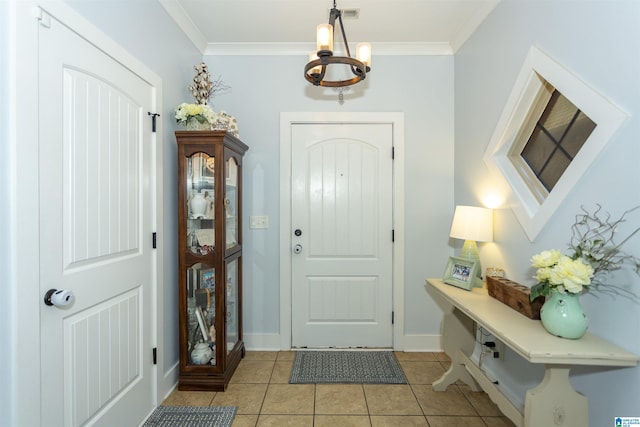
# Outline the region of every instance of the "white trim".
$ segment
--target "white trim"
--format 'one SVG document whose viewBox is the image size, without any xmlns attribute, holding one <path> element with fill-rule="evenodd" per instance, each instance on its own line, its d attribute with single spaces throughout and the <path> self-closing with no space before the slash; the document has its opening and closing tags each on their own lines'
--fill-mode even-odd
<svg viewBox="0 0 640 427">
<path fill-rule="evenodd" d="M 493 0 L 491 1 L 483 2 L 480 7 L 472 17 L 462 26 L 460 30 L 449 42 L 454 53 L 465 43 L 490 14 L 493 10 L 500 2 L 500 0 Z"/>
<path fill-rule="evenodd" d="M 198 27 L 194 24 L 192 20 L 177 0 L 158 0 L 161 5 L 193 44 L 200 52 L 204 54 L 207 44 L 207 40 Z"/>
<path fill-rule="evenodd" d="M 514 212 L 530 241 L 534 240 L 547 222 L 626 119 L 628 115 L 606 98 L 588 86 L 574 74 L 536 47 L 532 47 L 527 57 L 486 150 L 483 158 L 488 167 L 506 180 L 513 192 L 510 204 Z M 509 158 L 509 152 L 538 94 L 542 89 L 545 81 L 553 86 L 597 124 L 595 129 L 548 196 L 540 203 Z"/>
<path fill-rule="evenodd" d="M 277 351 L 281 349 L 281 338 L 280 334 L 251 334 L 243 333 L 243 340 L 245 344 L 245 348 L 250 351 Z"/>
<path fill-rule="evenodd" d="M 291 42 L 274 43 L 270 42 L 230 42 L 226 43 L 207 43 L 202 54 L 207 55 L 249 55 L 256 56 L 267 55 L 300 56 L 307 58 L 310 51 L 315 50 L 315 43 Z M 372 44 L 372 50 L 379 56 L 396 56 L 400 55 L 411 56 L 446 55 L 453 55 L 454 51 L 449 43 L 441 42 L 406 42 L 402 43 L 388 42 L 377 42 Z"/>
<path fill-rule="evenodd" d="M 413 334 L 404 336 L 404 352 L 443 352 L 441 335 L 423 334 L 424 335 Z"/>
<path fill-rule="evenodd" d="M 290 238 L 291 220 L 291 125 L 303 123 L 391 123 L 393 128 L 393 143 L 395 154 L 393 169 L 393 212 L 395 236 L 393 263 L 393 306 L 395 321 L 393 327 L 393 348 L 397 351 L 404 350 L 404 220 L 404 113 L 398 112 L 381 113 L 373 112 L 327 113 L 323 112 L 307 113 L 283 112 L 280 116 L 280 350 L 291 350 L 291 333 L 292 329 L 291 318 L 291 242 Z"/>
<path fill-rule="evenodd" d="M 39 240 L 39 228 L 33 224 L 39 224 L 39 199 L 37 191 L 39 178 L 37 168 L 17 167 L 11 171 L 12 197 L 9 208 L 13 214 L 10 218 L 15 220 L 13 240 L 10 244 L 14 250 L 15 273 L 9 286 L 13 289 L 20 289 L 15 298 L 15 328 L 18 324 L 21 332 L 16 335 L 13 348 L 15 364 L 12 408 L 15 425 L 42 425 L 47 416 L 41 413 L 42 393 L 49 392 L 40 388 L 41 367 L 39 338 L 34 349 L 34 338 L 40 336 L 40 322 L 39 313 L 42 302 L 39 283 L 39 254 L 41 250 Z M 14 156 L 12 165 L 30 165 L 37 164 L 39 138 L 38 126 L 34 126 L 34 100 L 38 99 L 38 29 L 37 21 L 44 11 L 98 47 L 139 76 L 153 88 L 157 111 L 162 111 L 162 79 L 65 3 L 60 1 L 47 1 L 42 4 L 12 0 L 16 5 L 16 20 L 15 49 L 23 53 L 10 66 L 15 74 L 15 93 L 19 93 L 11 107 L 16 112 L 15 121 L 10 121 L 10 151 Z M 152 303 L 156 322 L 164 316 L 162 296 L 164 271 L 162 263 L 157 261 L 162 251 L 156 251 L 155 256 L 155 283 L 151 284 L 155 295 Z M 162 125 L 155 136 L 155 179 L 162 183 Z M 162 186 L 158 186 L 154 205 L 157 230 L 161 230 L 163 221 Z M 153 389 L 157 387 L 161 373 L 154 367 Z M 160 345 L 164 342 L 163 335 L 157 335 L 151 339 Z M 155 389 L 153 398 L 157 398 Z"/>
</svg>

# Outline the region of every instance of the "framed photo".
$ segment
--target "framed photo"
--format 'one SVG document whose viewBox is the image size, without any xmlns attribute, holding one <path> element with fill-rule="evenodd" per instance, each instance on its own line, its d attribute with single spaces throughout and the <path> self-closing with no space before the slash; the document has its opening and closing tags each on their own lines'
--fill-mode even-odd
<svg viewBox="0 0 640 427">
<path fill-rule="evenodd" d="M 204 183 L 204 188 L 213 189 L 215 181 L 215 157 L 208 155 L 204 153 L 200 153 L 202 157 L 201 160 L 201 172 L 202 180 Z"/>
<path fill-rule="evenodd" d="M 444 273 L 443 280 L 446 284 L 452 285 L 463 289 L 470 290 L 474 287 L 478 287 L 481 286 L 480 280 L 478 276 L 479 270 L 478 272 L 479 266 L 477 261 L 451 256 L 449 259 Z"/>
<path fill-rule="evenodd" d="M 213 289 L 215 288 L 215 268 L 208 269 L 199 269 L 199 288 L 202 289 L 204 288 Z"/>
<path fill-rule="evenodd" d="M 214 168 L 214 163 L 215 159 L 202 152 L 198 152 L 187 158 L 187 174 L 188 178 L 191 182 L 191 188 L 199 192 L 204 189 L 208 189 L 213 190 L 215 181 Z"/>
</svg>

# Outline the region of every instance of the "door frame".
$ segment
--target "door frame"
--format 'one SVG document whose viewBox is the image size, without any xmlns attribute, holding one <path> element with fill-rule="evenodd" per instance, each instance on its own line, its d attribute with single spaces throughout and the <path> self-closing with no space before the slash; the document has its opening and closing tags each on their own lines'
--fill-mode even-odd
<svg viewBox="0 0 640 427">
<path fill-rule="evenodd" d="M 292 341 L 292 299 L 291 295 L 292 287 L 291 212 L 291 161 L 292 135 L 291 126 L 299 124 L 392 124 L 394 154 L 393 167 L 393 226 L 394 232 L 393 255 L 393 291 L 392 289 L 394 320 L 392 334 L 393 350 L 398 351 L 404 350 L 404 112 L 282 112 L 280 116 L 280 350 L 290 350 Z"/>
<path fill-rule="evenodd" d="M 38 86 L 33 83 L 38 81 L 38 39 L 39 25 L 46 25 L 49 14 L 124 65 L 152 87 L 156 110 L 162 111 L 162 79 L 67 4 L 61 1 L 39 3 L 10 0 L 9 11 L 15 25 L 10 28 L 12 53 L 8 65 L 11 90 L 8 103 L 13 115 L 9 119 L 10 186 L 9 191 L 9 223 L 13 231 L 8 245 L 11 256 L 8 288 L 11 314 L 10 359 L 13 371 L 9 387 L 9 420 L 17 425 L 41 426 L 47 415 L 41 413 L 42 395 L 51 391 L 41 390 L 41 367 L 39 338 L 35 342 L 31 337 L 40 337 L 40 305 L 44 303 L 40 291 L 40 255 L 39 228 L 33 225 L 39 223 L 39 208 L 38 193 L 39 171 L 35 168 L 17 166 L 37 164 L 38 148 L 40 140 L 33 102 L 39 98 Z M 156 133 L 151 133 L 152 154 L 150 189 L 153 193 L 151 210 L 155 231 L 161 231 L 163 222 L 163 191 L 162 187 L 163 127 L 159 119 Z M 162 262 L 157 261 L 163 258 L 163 246 L 161 241 L 152 256 L 151 309 L 151 342 L 154 347 L 163 348 L 164 336 L 157 326 L 164 315 L 163 302 L 164 271 Z M 158 364 L 152 367 L 152 402 L 158 403 L 158 392 L 164 378 L 162 352 L 158 352 Z"/>
</svg>

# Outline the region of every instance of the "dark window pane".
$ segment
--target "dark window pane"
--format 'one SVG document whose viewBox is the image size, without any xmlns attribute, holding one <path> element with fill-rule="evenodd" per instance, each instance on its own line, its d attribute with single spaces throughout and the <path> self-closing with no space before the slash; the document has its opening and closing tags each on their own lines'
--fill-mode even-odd
<svg viewBox="0 0 640 427">
<path fill-rule="evenodd" d="M 524 147 L 521 153 L 522 159 L 526 162 L 545 188 L 550 192 L 597 125 L 558 91 L 554 90 L 532 133 Z"/>
<path fill-rule="evenodd" d="M 590 119 L 584 113 L 580 112 L 577 118 L 561 142 L 561 145 L 573 159 L 584 144 L 597 125 Z"/>
<path fill-rule="evenodd" d="M 558 141 L 562 138 L 567 128 L 571 123 L 578 110 L 572 103 L 556 90 L 554 91 L 550 100 L 539 122 L 540 125 L 545 128 L 552 138 Z"/>
<path fill-rule="evenodd" d="M 521 153 L 522 158 L 524 159 L 535 174 L 538 175 L 556 147 L 556 145 L 540 128 L 536 128 L 532 134 L 528 142 Z"/>
<path fill-rule="evenodd" d="M 556 151 L 549 161 L 548 165 L 545 168 L 540 175 L 539 178 L 544 187 L 550 192 L 557 183 L 564 172 L 572 161 L 561 151 L 556 149 Z"/>
</svg>

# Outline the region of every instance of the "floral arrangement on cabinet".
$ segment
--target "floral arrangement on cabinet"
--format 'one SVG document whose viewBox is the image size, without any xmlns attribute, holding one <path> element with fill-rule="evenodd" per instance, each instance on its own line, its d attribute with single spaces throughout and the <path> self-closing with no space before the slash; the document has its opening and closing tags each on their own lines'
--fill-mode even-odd
<svg viewBox="0 0 640 427">
<path fill-rule="evenodd" d="M 176 109 L 175 114 L 176 122 L 187 127 L 187 129 L 200 130 L 211 129 L 216 124 L 218 116 L 207 104 L 194 104 L 182 103 Z"/>
<path fill-rule="evenodd" d="M 236 118 L 222 110 L 217 113 L 209 106 L 209 99 L 227 91 L 231 88 L 225 84 L 221 77 L 213 81 L 212 80 L 207 66 L 204 62 L 195 66 L 196 75 L 193 79 L 193 83 L 188 87 L 195 99 L 196 103 L 182 103 L 176 108 L 175 113 L 176 122 L 183 125 L 189 130 L 209 130 L 216 129 L 225 130 L 235 136 L 239 136 L 239 131 Z"/>
<path fill-rule="evenodd" d="M 531 288 L 531 301 L 540 295 L 548 297 L 552 290 L 562 293 L 580 294 L 587 291 L 591 288 L 607 293 L 626 296 L 635 299 L 639 298 L 635 292 L 609 284 L 605 281 L 608 274 L 627 265 L 631 266 L 640 277 L 640 258 L 622 251 L 621 247 L 640 231 L 640 227 L 635 229 L 620 241 L 616 242 L 619 225 L 624 222 L 627 214 L 640 208 L 639 206 L 624 212 L 620 218 L 612 221 L 610 213 L 606 212 L 599 206 L 591 213 L 582 206 L 582 213 L 578 214 L 572 228 L 572 236 L 569 246 L 569 255 L 562 254 L 559 250 L 547 250 L 535 255 L 531 259 L 532 266 L 538 270 L 534 278 L 539 282 Z"/>
</svg>

